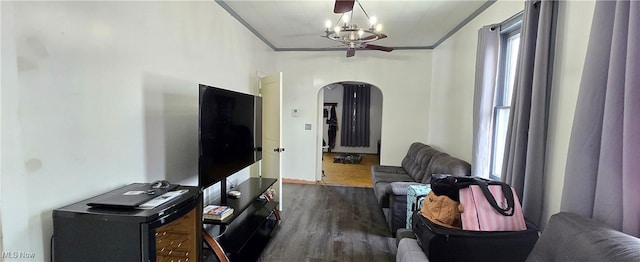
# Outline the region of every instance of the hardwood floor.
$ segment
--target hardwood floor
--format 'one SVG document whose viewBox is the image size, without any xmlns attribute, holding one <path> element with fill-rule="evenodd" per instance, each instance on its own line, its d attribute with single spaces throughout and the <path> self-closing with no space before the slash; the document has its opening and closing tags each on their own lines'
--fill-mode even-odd
<svg viewBox="0 0 640 262">
<path fill-rule="evenodd" d="M 376 201 L 371 188 L 336 186 L 295 184 L 285 183 L 282 188 L 284 208 L 281 213 L 282 219 L 280 226 L 274 237 L 268 244 L 258 261 L 266 262 L 277 261 L 308 261 L 312 262 L 327 261 L 395 261 L 396 248 L 394 239 L 390 237 L 390 233 L 381 210 Z"/>
<path fill-rule="evenodd" d="M 323 155 L 323 167 L 324 175 L 321 182 L 327 185 L 337 185 L 359 187 L 372 187 L 371 174 L 371 166 L 379 164 L 379 156 L 371 154 L 360 154 L 363 158 L 361 162 L 357 164 L 333 163 L 334 157 L 340 153 L 325 153 Z"/>
</svg>

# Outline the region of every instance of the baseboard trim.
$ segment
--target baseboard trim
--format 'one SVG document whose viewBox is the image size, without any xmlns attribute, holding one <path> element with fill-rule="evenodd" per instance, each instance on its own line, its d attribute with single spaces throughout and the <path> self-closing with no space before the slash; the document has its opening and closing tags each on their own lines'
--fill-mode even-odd
<svg viewBox="0 0 640 262">
<path fill-rule="evenodd" d="M 348 185 L 334 184 L 326 183 L 323 181 L 312 181 L 296 179 L 285 178 L 281 178 L 283 183 L 295 184 L 299 184 L 318 185 L 330 186 L 347 187 L 368 188 L 373 188 L 370 186 L 366 186 Z"/>
<path fill-rule="evenodd" d="M 282 178 L 282 182 L 284 183 L 299 184 L 319 184 L 319 181 L 312 181 L 297 179 L 286 178 Z"/>
</svg>

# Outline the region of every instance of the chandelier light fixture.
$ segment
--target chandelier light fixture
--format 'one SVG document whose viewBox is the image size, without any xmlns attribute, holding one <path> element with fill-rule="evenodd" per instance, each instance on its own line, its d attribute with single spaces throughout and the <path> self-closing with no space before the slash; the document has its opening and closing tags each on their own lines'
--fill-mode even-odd
<svg viewBox="0 0 640 262">
<path fill-rule="evenodd" d="M 369 16 L 358 0 L 352 1 L 346 1 L 336 0 L 336 4 L 334 10 L 335 13 L 340 13 L 341 15 L 338 21 L 334 24 L 330 19 L 325 22 L 325 37 L 331 40 L 339 42 L 347 47 L 347 57 L 351 57 L 355 55 L 355 50 L 363 48 L 388 52 L 392 51 L 393 48 L 369 44 L 371 42 L 385 38 L 388 36 L 382 33 L 382 24 L 378 23 L 377 18 Z M 354 2 L 356 2 L 369 23 L 368 28 L 361 28 L 353 22 L 354 11 L 353 8 Z"/>
</svg>

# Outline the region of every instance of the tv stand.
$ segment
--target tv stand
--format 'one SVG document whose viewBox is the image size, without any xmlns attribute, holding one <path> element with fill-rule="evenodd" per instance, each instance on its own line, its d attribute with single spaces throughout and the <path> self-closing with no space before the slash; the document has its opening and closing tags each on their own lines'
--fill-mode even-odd
<svg viewBox="0 0 640 262">
<path fill-rule="evenodd" d="M 212 237 L 208 230 L 203 230 L 203 237 L 206 243 L 216 255 L 219 261 L 252 261 L 256 260 L 268 242 L 275 231 L 281 219 L 279 211 L 277 208 L 278 202 L 273 200 L 266 192 L 278 179 L 269 178 L 250 178 L 233 189 L 241 192 L 241 197 L 236 199 L 232 198 L 227 198 L 225 189 L 221 190 L 221 205 L 231 206 L 234 210 L 232 215 L 222 220 L 218 220 L 204 219 L 204 224 L 215 225 L 218 227 L 218 239 Z"/>
</svg>

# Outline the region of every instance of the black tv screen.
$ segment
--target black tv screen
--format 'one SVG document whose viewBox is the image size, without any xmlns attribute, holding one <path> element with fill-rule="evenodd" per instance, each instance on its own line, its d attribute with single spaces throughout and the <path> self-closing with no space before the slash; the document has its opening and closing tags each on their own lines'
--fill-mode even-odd
<svg viewBox="0 0 640 262">
<path fill-rule="evenodd" d="M 205 188 L 218 182 L 261 159 L 261 98 L 251 95 L 200 84 L 199 115 L 199 165 L 198 170 L 199 186 Z"/>
</svg>

